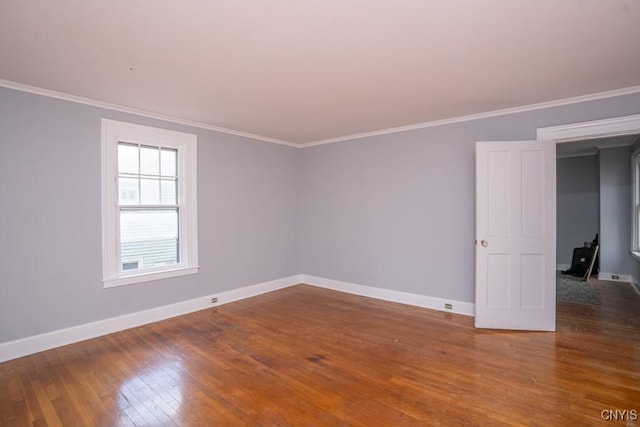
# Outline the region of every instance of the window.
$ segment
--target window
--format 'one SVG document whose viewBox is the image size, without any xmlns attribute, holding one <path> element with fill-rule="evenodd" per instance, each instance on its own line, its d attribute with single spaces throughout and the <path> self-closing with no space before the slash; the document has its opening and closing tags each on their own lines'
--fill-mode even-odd
<svg viewBox="0 0 640 427">
<path fill-rule="evenodd" d="M 632 155 L 632 202 L 632 234 L 631 238 L 632 244 L 632 253 L 636 258 L 640 259 L 640 149 L 636 149 Z"/>
<path fill-rule="evenodd" d="M 196 161 L 196 139 L 195 135 L 104 119 L 102 123 L 103 233 L 103 279 L 105 287 L 117 286 L 193 273 L 197 272 Z"/>
</svg>

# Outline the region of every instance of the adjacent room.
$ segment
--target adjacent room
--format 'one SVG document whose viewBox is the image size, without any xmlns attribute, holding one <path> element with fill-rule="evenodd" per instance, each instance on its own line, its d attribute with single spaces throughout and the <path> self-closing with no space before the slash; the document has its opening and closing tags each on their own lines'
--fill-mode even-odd
<svg viewBox="0 0 640 427">
<path fill-rule="evenodd" d="M 599 305 L 598 299 L 586 278 L 588 267 L 592 268 L 589 277 L 624 283 L 634 283 L 636 264 L 633 252 L 638 246 L 638 220 L 629 207 L 631 203 L 635 205 L 637 190 L 637 172 L 631 162 L 637 156 L 640 145 L 640 134 L 632 134 L 609 138 L 597 138 L 557 145 L 557 253 L 558 287 L 567 287 L 558 290 L 557 295 L 563 294 L 562 300 L 589 301 Z"/>
<path fill-rule="evenodd" d="M 640 425 L 640 2 L 633 0 L 582 0 L 270 1 L 266 2 L 9 0 L 0 2 L 0 288 L 0 426 L 179 426 Z M 598 245 L 591 275 L 562 275 L 568 269 Z"/>
</svg>

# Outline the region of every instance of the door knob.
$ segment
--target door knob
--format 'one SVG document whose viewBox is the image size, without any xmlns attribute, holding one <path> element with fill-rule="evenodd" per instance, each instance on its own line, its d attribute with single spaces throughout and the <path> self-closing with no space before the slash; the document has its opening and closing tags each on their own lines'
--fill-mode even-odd
<svg viewBox="0 0 640 427">
<path fill-rule="evenodd" d="M 481 244 L 483 247 L 487 247 L 488 246 L 488 242 L 486 240 L 482 240 L 481 243 Z"/>
</svg>

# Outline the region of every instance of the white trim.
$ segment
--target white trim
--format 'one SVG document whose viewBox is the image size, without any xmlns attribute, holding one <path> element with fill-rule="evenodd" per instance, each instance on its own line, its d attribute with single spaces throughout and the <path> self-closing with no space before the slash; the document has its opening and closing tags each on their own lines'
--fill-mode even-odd
<svg viewBox="0 0 640 427">
<path fill-rule="evenodd" d="M 640 260 L 640 243 L 638 237 L 638 233 L 640 225 L 638 222 L 638 212 L 640 208 L 640 148 L 636 148 L 631 155 L 631 222 L 631 255 L 635 260 Z"/>
<path fill-rule="evenodd" d="M 567 270 L 572 266 L 569 264 L 557 264 L 556 266 L 556 270 L 558 271 L 562 271 Z"/>
<path fill-rule="evenodd" d="M 589 150 L 576 153 L 557 155 L 557 159 L 572 158 L 588 156 L 594 156 L 599 154 L 600 150 L 606 150 L 615 148 L 626 147 L 633 145 L 637 140 L 632 138 L 632 140 L 623 142 L 608 142 L 612 140 L 609 140 L 604 143 L 600 143 L 595 145 L 595 147 Z M 562 143 L 562 141 L 555 141 L 558 143 Z M 574 142 L 572 141 L 563 141 L 566 142 Z"/>
<path fill-rule="evenodd" d="M 537 140 L 554 140 L 558 143 L 562 143 L 583 140 L 634 134 L 640 132 L 640 114 L 586 122 L 575 123 L 537 129 Z"/>
<path fill-rule="evenodd" d="M 244 299 L 281 289 L 301 283 L 303 278 L 300 274 L 284 278 L 193 299 L 125 315 L 46 333 L 0 344 L 0 362 L 2 362 L 57 347 L 82 341 L 115 332 L 170 318 Z M 212 298 L 219 298 L 217 303 L 211 303 Z"/>
<path fill-rule="evenodd" d="M 126 285 L 182 275 L 198 273 L 197 190 L 197 135 L 165 129 L 106 119 L 102 119 L 102 234 L 103 256 L 103 282 L 105 288 Z M 177 265 L 153 270 L 122 272 L 119 248 L 119 209 L 116 180 L 118 165 L 117 166 L 118 146 L 120 142 L 142 143 L 172 148 L 178 150 L 178 204 L 180 212 L 179 231 L 180 261 Z"/>
<path fill-rule="evenodd" d="M 12 89 L 57 99 L 121 112 L 188 126 L 201 129 L 210 130 L 223 133 L 277 144 L 300 148 L 300 144 L 298 144 L 278 139 L 212 125 L 204 123 L 147 111 L 125 106 L 64 93 L 19 83 L 0 79 L 0 87 Z"/>
<path fill-rule="evenodd" d="M 164 121 L 248 138 L 297 148 L 303 148 L 367 137 L 439 126 L 499 116 L 531 111 L 620 96 L 640 93 L 640 86 L 635 86 L 546 102 L 457 117 L 420 123 L 404 126 L 390 128 L 303 143 L 297 143 L 226 128 L 138 109 L 73 95 L 10 81 L 0 79 L 0 87 L 4 87 L 25 92 L 77 103 L 136 115 Z"/>
<path fill-rule="evenodd" d="M 353 284 L 309 275 L 300 274 L 214 294 L 159 307 L 63 329 L 0 344 L 0 362 L 6 361 L 69 344 L 75 343 L 154 322 L 237 301 L 304 283 L 309 285 L 363 296 L 376 299 L 469 316 L 474 316 L 475 305 L 470 303 L 378 288 Z M 444 304 L 451 304 L 453 309 L 446 309 Z M 213 298 L 218 298 L 216 303 L 211 302 Z"/>
<path fill-rule="evenodd" d="M 598 277 L 599 280 L 604 280 L 617 282 L 630 283 L 632 282 L 632 278 L 631 275 L 623 274 L 619 274 L 603 272 L 599 272 Z M 614 275 L 618 276 L 617 280 L 613 278 Z"/>
<path fill-rule="evenodd" d="M 626 88 L 563 99 L 511 108 L 451 118 L 397 127 L 333 138 L 315 141 L 301 144 L 303 148 L 355 139 L 374 136 L 420 129 L 445 125 L 512 114 L 526 112 L 555 107 L 625 95 L 640 93 L 640 85 Z M 538 139 L 549 139 L 538 136 Z"/>
<path fill-rule="evenodd" d="M 634 280 L 632 280 L 631 283 L 630 283 L 635 292 L 640 296 L 640 283 Z"/>
<path fill-rule="evenodd" d="M 603 150 L 631 146 L 638 140 L 634 139 L 626 142 L 614 143 L 607 143 L 597 144 L 596 146 L 598 150 Z"/>
<path fill-rule="evenodd" d="M 116 278 L 107 278 L 103 279 L 104 288 L 108 288 L 144 282 L 164 279 L 168 278 L 177 277 L 198 273 L 199 269 L 197 265 L 193 267 L 173 269 L 174 270 L 165 270 L 153 272 L 149 272 Z"/>
<path fill-rule="evenodd" d="M 470 316 L 474 316 L 475 312 L 475 304 L 448 299 L 444 299 L 422 295 L 409 293 L 374 287 L 359 285 L 330 279 L 302 274 L 302 282 L 310 285 L 343 292 L 377 299 L 420 307 Z M 446 309 L 444 304 L 451 304 L 453 309 Z"/>
</svg>

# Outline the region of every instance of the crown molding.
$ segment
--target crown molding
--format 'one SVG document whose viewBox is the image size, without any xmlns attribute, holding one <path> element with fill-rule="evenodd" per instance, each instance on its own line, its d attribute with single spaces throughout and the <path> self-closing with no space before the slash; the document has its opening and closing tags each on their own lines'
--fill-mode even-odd
<svg viewBox="0 0 640 427">
<path fill-rule="evenodd" d="M 440 126 L 476 120 L 555 107 L 626 95 L 640 93 L 640 86 L 635 86 L 574 97 L 481 113 L 396 127 L 303 143 L 297 143 L 226 128 L 216 126 L 204 123 L 151 112 L 64 93 L 10 81 L 0 79 L 0 87 L 12 89 L 67 101 L 103 108 L 150 118 L 212 131 L 298 148 L 304 148 L 374 136 L 389 134 Z M 554 128 L 543 128 L 549 130 Z"/>
<path fill-rule="evenodd" d="M 512 114 L 533 111 L 548 108 L 561 106 L 626 95 L 640 93 L 640 85 L 631 87 L 596 93 L 569 98 L 522 106 L 463 116 L 397 127 L 333 138 L 309 142 L 301 144 L 303 148 L 369 137 L 414 130 L 445 125 Z"/>
<path fill-rule="evenodd" d="M 557 155 L 556 158 L 559 159 L 575 158 L 582 157 L 595 156 L 599 153 L 598 149 L 594 148 L 594 149 L 587 151 L 577 153 L 567 154 Z M 564 271 L 567 268 L 563 268 Z"/>
<path fill-rule="evenodd" d="M 628 147 L 632 145 L 636 142 L 640 140 L 639 138 L 634 138 L 622 142 L 616 143 L 603 143 L 597 144 L 589 149 L 588 150 L 575 153 L 557 155 L 557 159 L 568 158 L 580 157 L 589 156 L 593 156 L 599 154 L 599 150 L 605 150 L 624 147 Z M 583 138 L 576 142 L 588 140 Z M 571 140 L 566 142 L 572 142 Z"/>
<path fill-rule="evenodd" d="M 624 142 L 620 143 L 616 143 L 606 144 L 607 143 L 601 144 L 597 144 L 596 147 L 599 150 L 603 150 L 615 148 L 626 147 L 633 145 L 637 140 L 638 139 L 631 139 L 631 140 Z"/>
<path fill-rule="evenodd" d="M 188 126 L 196 128 L 214 131 L 261 141 L 300 148 L 300 144 L 278 139 L 211 125 L 204 123 L 161 114 L 97 100 L 64 93 L 20 83 L 0 79 L 0 87 L 2 87 L 35 94 L 43 96 L 71 102 L 132 114 L 140 116 Z"/>
</svg>

